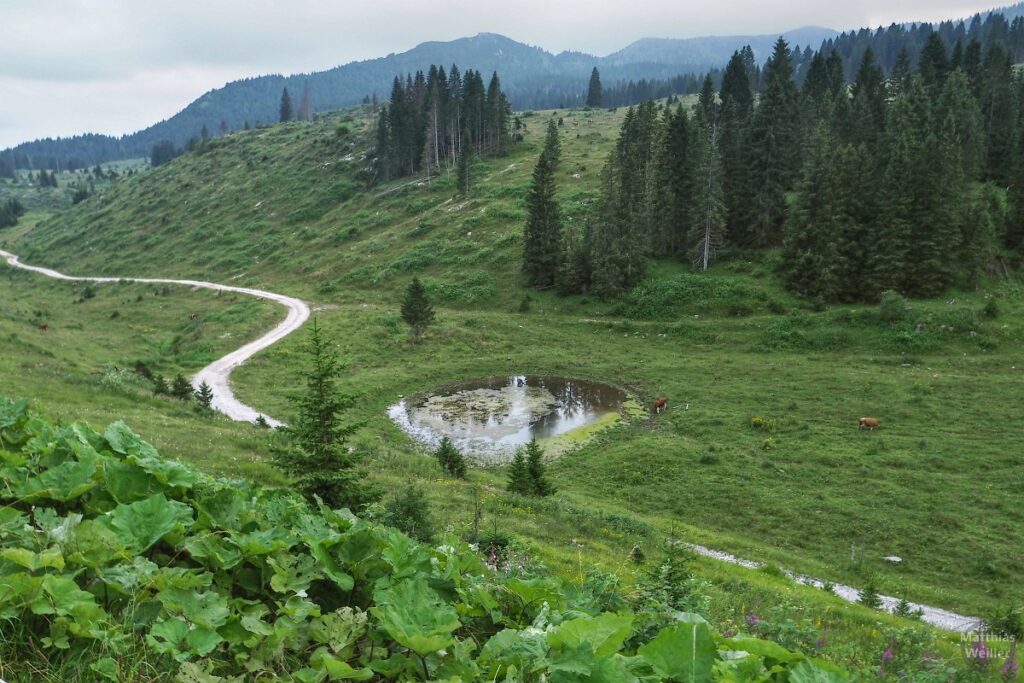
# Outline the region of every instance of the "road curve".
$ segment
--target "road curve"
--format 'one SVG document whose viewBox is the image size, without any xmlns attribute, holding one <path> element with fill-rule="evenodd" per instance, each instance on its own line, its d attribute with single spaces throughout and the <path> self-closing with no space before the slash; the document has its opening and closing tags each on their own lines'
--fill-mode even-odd
<svg viewBox="0 0 1024 683">
<path fill-rule="evenodd" d="M 217 360 L 200 370 L 192 379 L 193 386 L 197 388 L 204 380 L 213 390 L 212 407 L 236 421 L 254 422 L 261 413 L 238 400 L 231 390 L 229 377 L 232 370 L 260 351 L 272 345 L 300 327 L 310 317 L 310 310 L 307 304 L 299 299 L 261 290 L 220 284 L 203 281 L 156 278 L 83 277 L 70 276 L 48 268 L 23 264 L 15 254 L 0 249 L 0 255 L 8 265 L 59 280 L 104 283 L 129 282 L 145 284 L 157 284 L 178 285 L 237 293 L 279 303 L 288 310 L 284 320 L 264 335 Z M 265 416 L 266 421 L 272 426 L 280 426 L 281 422 Z"/>
</svg>

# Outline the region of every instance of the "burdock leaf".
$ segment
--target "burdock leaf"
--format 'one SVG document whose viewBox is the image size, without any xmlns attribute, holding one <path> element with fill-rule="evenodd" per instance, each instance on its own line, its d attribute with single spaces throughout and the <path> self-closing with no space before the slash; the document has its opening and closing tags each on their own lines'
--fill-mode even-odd
<svg viewBox="0 0 1024 683">
<path fill-rule="evenodd" d="M 129 504 L 122 504 L 109 513 L 110 526 L 117 532 L 118 538 L 127 546 L 138 552 L 143 552 L 152 546 L 169 533 L 192 525 L 192 512 L 189 506 L 180 502 L 167 500 L 161 492 L 144 500 Z"/>
</svg>

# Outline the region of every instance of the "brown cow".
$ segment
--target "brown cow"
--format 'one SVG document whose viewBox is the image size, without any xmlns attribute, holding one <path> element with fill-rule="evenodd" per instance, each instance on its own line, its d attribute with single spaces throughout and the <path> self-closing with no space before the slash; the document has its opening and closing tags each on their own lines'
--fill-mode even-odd
<svg viewBox="0 0 1024 683">
<path fill-rule="evenodd" d="M 660 397 L 655 400 L 654 405 L 654 409 L 656 414 L 660 414 L 663 410 L 667 408 L 667 397 Z"/>
<path fill-rule="evenodd" d="M 879 422 L 877 418 L 867 417 L 861 417 L 859 420 L 859 429 L 864 429 L 866 428 L 872 431 L 879 427 Z"/>
<path fill-rule="evenodd" d="M 42 323 L 37 325 L 38 329 L 44 332 L 48 331 L 48 323 Z"/>
</svg>

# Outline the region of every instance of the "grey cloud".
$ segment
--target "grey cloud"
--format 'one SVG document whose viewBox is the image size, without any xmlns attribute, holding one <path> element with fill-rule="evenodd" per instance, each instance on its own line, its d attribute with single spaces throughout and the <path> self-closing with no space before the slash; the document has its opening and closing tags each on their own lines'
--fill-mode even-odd
<svg viewBox="0 0 1024 683">
<path fill-rule="evenodd" d="M 0 0 L 0 78 L 19 83 L 20 100 L 13 103 L 5 97 L 0 125 L 0 146 L 58 132 L 95 130 L 127 133 L 170 115 L 207 90 L 223 84 L 226 79 L 274 72 L 291 73 L 323 69 L 350 61 L 402 51 L 426 40 L 447 40 L 484 31 L 496 32 L 555 52 L 570 49 L 606 55 L 639 38 L 774 33 L 805 25 L 827 26 L 841 30 L 908 20 L 930 20 L 967 15 L 991 5 L 969 0 L 865 0 L 858 2 L 795 0 L 724 0 L 714 3 L 672 0 L 467 0 L 203 0 Z M 115 100 L 116 108 L 101 104 L 89 93 L 98 91 Z"/>
</svg>

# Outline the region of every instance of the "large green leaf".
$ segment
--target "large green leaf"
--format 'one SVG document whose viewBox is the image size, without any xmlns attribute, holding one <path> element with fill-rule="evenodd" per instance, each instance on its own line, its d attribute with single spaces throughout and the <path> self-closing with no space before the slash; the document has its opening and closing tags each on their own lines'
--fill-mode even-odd
<svg viewBox="0 0 1024 683">
<path fill-rule="evenodd" d="M 161 483 L 168 486 L 188 488 L 200 481 L 200 475 L 193 467 L 160 457 L 155 449 L 136 434 L 121 420 L 110 425 L 104 433 L 104 437 L 113 451 L 126 456 L 126 460 L 135 464 L 145 471 L 151 474 Z"/>
<path fill-rule="evenodd" d="M 194 625 L 211 629 L 218 628 L 226 623 L 230 614 L 226 598 L 220 593 L 213 591 L 200 592 L 193 590 L 178 588 L 167 588 L 159 592 L 156 597 L 170 614 L 179 614 Z"/>
<path fill-rule="evenodd" d="M 322 578 L 323 574 L 315 559 L 308 555 L 289 553 L 278 553 L 277 555 L 267 558 L 266 563 L 274 570 L 270 582 L 271 588 L 280 593 L 295 593 L 303 596 L 313 581 Z"/>
<path fill-rule="evenodd" d="M 23 399 L 11 400 L 0 396 L 0 431 L 13 426 L 24 420 L 27 414 L 28 403 L 27 399 Z"/>
<path fill-rule="evenodd" d="M 365 633 L 367 626 L 367 613 L 345 607 L 333 612 L 325 614 L 310 623 L 310 636 L 314 641 L 327 645 L 334 654 L 346 657 L 353 651 L 356 641 Z"/>
<path fill-rule="evenodd" d="M 61 549 L 57 547 L 52 547 L 37 553 L 25 548 L 7 548 L 0 551 L 0 558 L 22 566 L 32 572 L 45 568 L 54 568 L 60 570 L 64 568 L 65 562 Z"/>
<path fill-rule="evenodd" d="M 764 658 L 769 665 L 776 663 L 786 664 L 800 661 L 805 658 L 802 654 L 792 652 L 773 642 L 746 636 L 737 636 L 724 641 L 723 648 L 731 651 L 744 652 Z"/>
<path fill-rule="evenodd" d="M 173 531 L 179 531 L 192 525 L 192 512 L 189 506 L 180 502 L 167 500 L 162 492 L 144 500 L 129 504 L 122 504 L 109 513 L 110 524 L 124 544 L 138 552 L 143 552 Z"/>
<path fill-rule="evenodd" d="M 435 652 L 452 644 L 455 640 L 450 634 L 461 625 L 454 610 L 450 605 L 443 603 L 435 591 L 429 587 L 424 579 L 418 578 L 403 581 L 384 589 L 375 591 L 376 606 L 370 612 L 377 618 L 384 629 L 396 642 L 422 656 Z"/>
<path fill-rule="evenodd" d="M 596 617 L 587 617 L 575 619 L 564 623 L 548 635 L 548 643 L 553 648 L 576 648 L 586 644 L 599 656 L 609 655 L 618 650 L 632 631 L 633 616 L 627 615 L 603 614 Z"/>
<path fill-rule="evenodd" d="M 318 541 L 312 543 L 309 547 L 312 555 L 317 561 L 324 574 L 333 581 L 342 591 L 350 591 L 354 585 L 354 578 L 343 570 L 341 566 L 325 543 Z"/>
<path fill-rule="evenodd" d="M 326 671 L 328 679 L 332 681 L 343 680 L 367 680 L 374 677 L 373 672 L 368 668 L 355 669 L 343 659 L 333 655 L 324 648 L 318 648 L 310 658 L 310 663 L 313 667 L 322 669 Z"/>
<path fill-rule="evenodd" d="M 97 464 L 95 458 L 81 461 L 68 460 L 33 477 L 24 482 L 16 494 L 27 502 L 36 502 L 42 500 L 54 500 L 64 502 L 77 498 L 95 487 L 97 483 L 93 478 L 97 470 Z"/>
<path fill-rule="evenodd" d="M 169 655 L 180 661 L 188 658 L 189 654 L 186 641 L 189 631 L 189 625 L 183 620 L 175 618 L 159 621 L 153 625 L 146 637 L 147 642 L 156 652 Z"/>
<path fill-rule="evenodd" d="M 112 457 L 104 457 L 103 466 L 106 486 L 108 491 L 117 503 L 130 503 L 142 500 L 158 492 L 164 491 L 165 487 L 161 484 L 150 474 L 137 465 L 133 463 L 118 460 Z"/>
<path fill-rule="evenodd" d="M 183 542 L 182 546 L 191 556 L 210 568 L 219 569 L 230 569 L 238 565 L 242 559 L 242 553 L 237 547 L 225 540 L 222 536 L 211 533 L 207 533 L 196 536 L 190 536 Z"/>
<path fill-rule="evenodd" d="M 849 676 L 839 668 L 831 664 L 817 660 L 805 660 L 790 668 L 789 683 L 845 683 L 849 680 Z"/>
<path fill-rule="evenodd" d="M 490 681 L 505 675 L 511 668 L 521 672 L 529 672 L 543 659 L 548 649 L 545 635 L 540 630 L 523 631 L 507 629 L 499 632 L 487 640 L 477 661 L 487 675 Z"/>
<path fill-rule="evenodd" d="M 678 623 L 664 629 L 651 641 L 638 649 L 638 654 L 651 665 L 660 676 L 682 683 L 709 683 L 712 679 L 711 673 L 717 657 L 717 649 L 707 624 L 702 621 L 693 620 L 688 622 Z"/>
<path fill-rule="evenodd" d="M 108 564 L 117 559 L 126 559 L 132 555 L 126 545 L 114 530 L 92 519 L 87 519 L 74 529 L 73 539 L 68 545 L 65 552 L 68 562 L 94 568 Z"/>
</svg>

